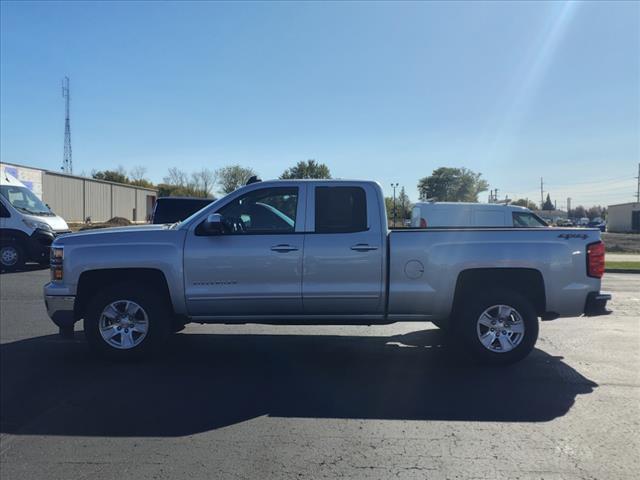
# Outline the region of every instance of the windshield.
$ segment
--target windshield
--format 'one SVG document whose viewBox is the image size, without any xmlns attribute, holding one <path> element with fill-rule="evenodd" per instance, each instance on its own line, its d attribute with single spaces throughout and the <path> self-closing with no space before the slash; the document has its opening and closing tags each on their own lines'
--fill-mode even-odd
<svg viewBox="0 0 640 480">
<path fill-rule="evenodd" d="M 24 187 L 7 185 L 0 186 L 0 193 L 13 207 L 22 212 L 35 215 L 41 215 L 50 216 L 54 215 L 48 207 L 32 192 L 28 188 Z"/>
</svg>

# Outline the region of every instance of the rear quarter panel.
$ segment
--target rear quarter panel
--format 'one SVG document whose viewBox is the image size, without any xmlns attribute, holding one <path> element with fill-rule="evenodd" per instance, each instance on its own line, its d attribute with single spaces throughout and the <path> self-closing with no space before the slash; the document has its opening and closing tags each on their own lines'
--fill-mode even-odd
<svg viewBox="0 0 640 480">
<path fill-rule="evenodd" d="M 451 313 L 458 275 L 467 269 L 490 268 L 522 268 L 535 269 L 541 273 L 544 280 L 546 300 L 546 310 L 564 316 L 574 316 L 582 313 L 588 292 L 600 290 L 600 280 L 586 276 L 586 246 L 601 239 L 598 230 L 534 228 L 530 229 L 465 229 L 393 231 L 389 234 L 389 298 L 388 311 L 390 315 L 419 315 L 428 318 L 446 318 Z"/>
</svg>

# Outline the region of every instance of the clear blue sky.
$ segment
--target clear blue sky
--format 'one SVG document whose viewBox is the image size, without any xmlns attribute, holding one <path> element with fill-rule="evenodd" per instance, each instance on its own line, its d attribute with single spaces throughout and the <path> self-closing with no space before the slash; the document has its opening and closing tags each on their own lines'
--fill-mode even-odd
<svg viewBox="0 0 640 480">
<path fill-rule="evenodd" d="M 412 199 L 417 197 L 416 181 L 440 166 L 464 166 L 480 172 L 502 194 L 539 200 L 539 176 L 543 176 L 553 199 L 562 207 L 570 195 L 575 206 L 633 201 L 640 150 L 640 4 L 636 2 L 508 3 L 188 3 L 1 2 L 1 160 L 59 170 L 62 161 L 64 124 L 60 82 L 65 73 L 71 77 L 74 173 L 125 166 L 145 165 L 153 181 L 160 181 L 171 165 L 188 171 L 237 163 L 255 168 L 263 178 L 274 178 L 297 161 L 312 158 L 328 164 L 335 177 L 379 180 L 389 194 L 392 180 L 406 186 Z"/>
</svg>

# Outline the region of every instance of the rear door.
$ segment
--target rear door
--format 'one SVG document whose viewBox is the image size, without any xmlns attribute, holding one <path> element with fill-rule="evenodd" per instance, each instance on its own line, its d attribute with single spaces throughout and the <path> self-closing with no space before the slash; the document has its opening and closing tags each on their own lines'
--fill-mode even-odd
<svg viewBox="0 0 640 480">
<path fill-rule="evenodd" d="M 366 184 L 341 184 L 311 184 L 308 194 L 310 198 L 307 206 L 303 280 L 303 310 L 305 314 L 331 315 L 336 314 L 380 314 L 383 310 L 383 244 L 379 208 L 374 188 Z"/>
</svg>

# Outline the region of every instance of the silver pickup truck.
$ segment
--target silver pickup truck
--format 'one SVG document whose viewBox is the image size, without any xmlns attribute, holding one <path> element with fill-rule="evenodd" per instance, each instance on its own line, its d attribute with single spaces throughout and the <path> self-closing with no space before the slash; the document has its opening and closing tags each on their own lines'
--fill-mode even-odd
<svg viewBox="0 0 640 480">
<path fill-rule="evenodd" d="M 452 333 L 451 338 L 483 361 L 504 364 L 520 360 L 532 350 L 538 337 L 538 318 L 605 314 L 608 295 L 599 292 L 604 268 L 604 249 L 599 230 L 536 228 L 446 228 L 389 230 L 381 186 L 371 181 L 297 180 L 258 182 L 241 188 L 176 224 L 106 229 L 66 235 L 55 240 L 51 252 L 51 282 L 43 287 L 48 314 L 64 335 L 72 335 L 75 322 L 83 318 L 86 338 L 93 349 L 114 357 L 138 356 L 159 348 L 171 333 L 190 323 L 345 324 L 384 324 L 400 321 L 430 321 Z"/>
</svg>

